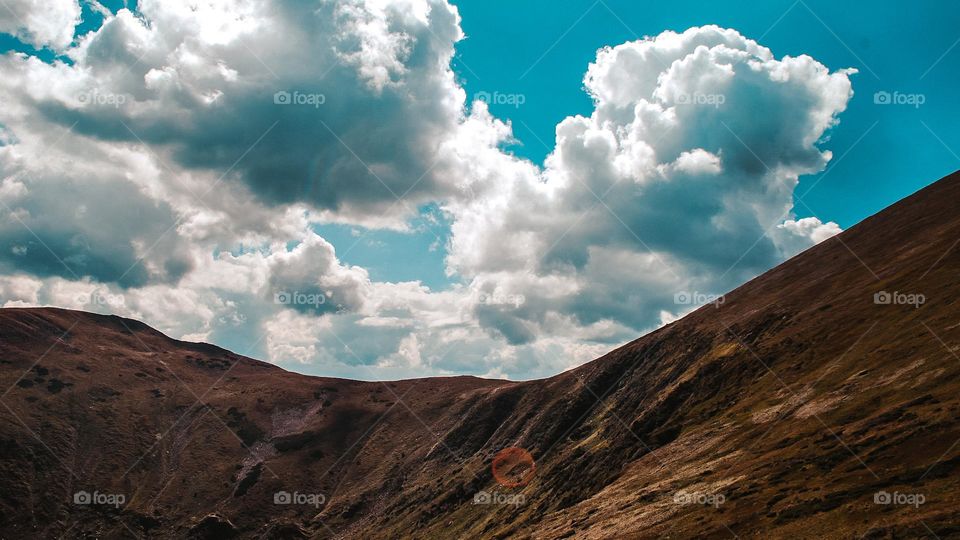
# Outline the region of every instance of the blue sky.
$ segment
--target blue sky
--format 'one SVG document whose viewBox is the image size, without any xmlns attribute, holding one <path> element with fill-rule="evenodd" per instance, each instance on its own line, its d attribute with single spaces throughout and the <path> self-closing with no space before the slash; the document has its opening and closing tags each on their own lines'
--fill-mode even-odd
<svg viewBox="0 0 960 540">
<path fill-rule="evenodd" d="M 12 9 L 0 12 L 0 291 L 0 306 L 49 305 L 126 315 L 144 321 L 177 338 L 207 341 L 301 372 L 368 379 L 460 374 L 525 379 L 550 375 L 584 362 L 673 320 L 960 167 L 957 98 L 960 51 L 960 7 L 942 0 L 908 7 L 893 1 L 855 8 L 827 1 L 714 2 L 544 1 L 380 0 L 376 1 L 214 0 L 194 5 L 157 0 L 89 2 L 8 0 Z"/>
<path fill-rule="evenodd" d="M 458 43 L 453 66 L 470 99 L 482 92 L 524 95 L 522 105 L 491 103 L 491 111 L 500 118 L 511 120 L 517 142 L 506 149 L 539 165 L 553 148 L 556 124 L 570 114 L 589 114 L 593 106 L 582 85 L 583 76 L 597 49 L 669 30 L 680 31 L 695 25 L 712 24 L 733 28 L 769 47 L 777 56 L 809 54 L 832 69 L 855 66 L 854 97 L 830 136 L 834 160 L 825 172 L 802 176 L 795 211 L 799 217 L 816 216 L 847 228 L 960 167 L 960 133 L 950 127 L 960 124 L 960 44 L 960 10 L 950 1 L 930 1 L 921 9 L 904 9 L 902 3 L 887 1 L 874 2 L 869 9 L 852 9 L 828 0 L 778 0 L 748 5 L 742 2 L 680 1 L 669 4 L 623 0 L 568 0 L 560 10 L 550 0 L 453 1 L 460 10 L 467 39 Z M 421 217 L 408 233 L 381 231 L 331 224 L 316 227 L 336 247 L 345 262 L 366 267 L 376 278 L 395 281 L 419 279 L 432 288 L 442 289 L 459 280 L 443 271 L 444 245 L 447 229 L 443 224 L 425 226 Z M 921 106 L 876 106 L 873 95 L 880 91 L 925 95 Z M 104 18 L 83 4 L 83 22 L 77 29 L 78 36 L 98 28 Z M 37 50 L 8 35 L 0 34 L 0 50 Z M 114 12 L 125 5 L 135 9 L 136 1 L 108 0 L 101 2 Z M 53 53 L 41 50 L 38 55 L 50 59 Z"/>
</svg>

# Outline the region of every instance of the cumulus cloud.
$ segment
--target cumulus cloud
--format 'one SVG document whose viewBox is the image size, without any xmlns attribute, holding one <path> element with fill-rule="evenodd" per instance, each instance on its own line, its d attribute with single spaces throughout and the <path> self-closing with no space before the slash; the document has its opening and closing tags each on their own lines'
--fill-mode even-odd
<svg viewBox="0 0 960 540">
<path fill-rule="evenodd" d="M 81 9 L 78 0 L 6 0 L 0 10 L 0 32 L 11 34 L 23 41 L 39 48 L 47 46 L 61 50 L 72 42 L 75 28 L 80 22 Z"/>
<path fill-rule="evenodd" d="M 186 244 L 169 231 L 176 226 L 176 217 L 170 205 L 153 199 L 125 178 L 125 172 L 115 164 L 79 159 L 61 154 L 56 147 L 42 151 L 41 160 L 26 150 L 31 144 L 0 146 L 0 270 L 28 272 L 38 276 L 57 276 L 78 279 L 86 275 L 99 281 L 120 283 L 124 286 L 140 286 L 152 283 L 174 283 L 192 268 L 193 262 Z"/>
<path fill-rule="evenodd" d="M 3 303 L 0 307 L 18 307 L 35 305 L 39 302 L 38 293 L 43 285 L 42 281 L 27 275 L 8 275 L 0 277 L 0 299 L 3 299 Z"/>
<path fill-rule="evenodd" d="M 817 217 L 809 217 L 796 220 L 787 220 L 778 226 L 774 236 L 776 243 L 780 246 L 785 256 L 792 256 L 807 248 L 812 244 L 819 243 L 842 232 L 839 226 L 832 222 L 824 224 Z"/>
<path fill-rule="evenodd" d="M 345 267 L 338 263 L 333 246 L 316 234 L 310 234 L 304 241 L 291 251 L 278 253 L 269 258 L 270 278 L 269 283 L 274 301 L 299 311 L 321 314 L 342 311 L 357 311 L 361 309 L 367 296 L 370 283 L 367 271 L 358 267 Z"/>
<path fill-rule="evenodd" d="M 34 97 L 36 109 L 49 121 L 101 140 L 147 144 L 177 165 L 192 172 L 216 171 L 224 182 L 241 184 L 262 203 L 278 206 L 300 202 L 331 213 L 330 217 L 360 223 L 412 215 L 417 204 L 444 193 L 449 171 L 439 151 L 445 137 L 458 127 L 464 96 L 449 65 L 455 42 L 462 36 L 456 9 L 441 0 L 411 0 L 384 2 L 261 0 L 207 2 L 197 6 L 152 0 L 140 1 L 137 15 L 123 9 L 67 53 L 75 64 L 45 66 L 16 60 L 3 67 L 19 80 L 42 77 L 56 79 L 59 83 Z M 402 220 L 393 219 L 392 226 L 402 227 Z"/>
<path fill-rule="evenodd" d="M 495 157 L 505 172 L 489 176 L 499 189 L 469 201 L 447 206 L 455 217 L 450 266 L 479 287 L 495 287 L 507 295 L 525 294 L 526 302 L 521 308 L 477 306 L 479 321 L 514 344 L 532 342 L 550 328 L 552 317 L 572 316 L 581 326 L 611 319 L 637 331 L 659 325 L 663 314 L 686 310 L 674 298 L 676 291 L 723 291 L 839 230 L 835 224 L 822 224 L 815 218 L 792 220 L 793 191 L 800 175 L 821 171 L 832 155 L 817 145 L 851 97 L 850 70 L 832 72 L 808 56 L 775 58 L 771 51 L 733 31 L 710 26 L 645 39 L 601 50 L 585 76 L 585 86 L 596 104 L 591 117 L 568 117 L 557 126 L 556 147 L 541 170 L 505 155 Z M 485 116 L 482 104 L 474 115 Z M 498 129 L 490 119 L 488 130 Z"/>
<path fill-rule="evenodd" d="M 469 105 L 449 66 L 456 42 L 463 37 L 456 8 L 441 0 L 212 1 L 193 6 L 146 0 L 106 18 L 102 26 L 62 51 L 71 61 L 47 63 L 29 55 L 10 53 L 0 57 L 0 250 L 0 299 L 6 305 L 54 305 L 136 317 L 178 337 L 211 341 L 302 371 L 367 379 L 467 373 L 520 378 L 546 376 L 581 363 L 693 309 L 695 302 L 678 302 L 677 292 L 720 293 L 839 231 L 838 225 L 792 214 L 792 198 L 799 176 L 821 170 L 831 157 L 821 141 L 851 96 L 850 70 L 832 71 L 807 56 L 776 58 L 771 51 L 734 31 L 710 26 L 638 40 L 599 51 L 583 80 L 595 107 L 590 115 L 566 117 L 556 128 L 556 146 L 542 167 L 501 150 L 513 138 L 511 126 L 493 116 L 482 101 Z M 435 291 L 417 281 L 394 283 L 372 280 L 367 269 L 342 262 L 337 247 L 315 232 L 317 223 L 341 222 L 365 227 L 410 230 L 410 219 L 426 203 L 438 205 L 449 228 L 445 265 L 455 284 Z M 64 48 L 73 41 L 71 36 L 30 38 Z"/>
</svg>

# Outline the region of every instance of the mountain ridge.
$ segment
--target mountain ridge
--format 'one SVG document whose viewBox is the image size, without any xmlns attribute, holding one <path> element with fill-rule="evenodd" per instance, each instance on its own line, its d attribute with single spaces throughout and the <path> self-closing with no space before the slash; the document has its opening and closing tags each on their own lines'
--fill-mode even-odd
<svg viewBox="0 0 960 540">
<path fill-rule="evenodd" d="M 736 537 L 954 537 L 960 534 L 960 512 L 949 503 L 957 492 L 958 388 L 960 334 L 953 274 L 960 266 L 960 216 L 952 203 L 960 198 L 960 173 L 953 174 L 726 294 L 721 305 L 708 305 L 579 367 L 546 379 L 516 382 L 463 377 L 371 382 L 301 375 L 209 345 L 178 342 L 134 320 L 42 308 L 0 310 L 0 384 L 10 388 L 1 400 L 0 446 L 8 449 L 0 459 L 0 531 L 3 535 L 150 537 L 396 538 Z M 518 488 L 498 485 L 489 468 L 500 451 L 515 447 L 526 449 L 537 463 L 531 482 Z M 126 495 L 125 505 L 113 508 L 71 502 L 79 489 Z M 281 492 L 324 495 L 322 505 L 277 505 L 272 497 Z M 923 495 L 919 505 L 874 502 L 879 493 Z M 897 294 L 924 296 L 920 306 L 897 304 Z M 491 495 L 492 504 L 474 504 L 477 494 Z"/>
</svg>

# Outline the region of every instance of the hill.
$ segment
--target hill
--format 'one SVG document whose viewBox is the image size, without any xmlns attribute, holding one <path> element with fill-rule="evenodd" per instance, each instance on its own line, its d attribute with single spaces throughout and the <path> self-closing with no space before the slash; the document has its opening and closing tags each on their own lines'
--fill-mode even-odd
<svg viewBox="0 0 960 540">
<path fill-rule="evenodd" d="M 960 347 L 960 246 L 960 173 L 955 173 L 740 287 L 722 299 L 581 367 L 547 379 L 520 383 L 463 377 L 371 382 L 303 376 L 209 345 L 176 341 L 134 320 L 49 308 L 0 310 L 0 513 L 2 537 L 207 538 L 592 538 L 647 537 L 882 538 L 959 537 Z"/>
</svg>

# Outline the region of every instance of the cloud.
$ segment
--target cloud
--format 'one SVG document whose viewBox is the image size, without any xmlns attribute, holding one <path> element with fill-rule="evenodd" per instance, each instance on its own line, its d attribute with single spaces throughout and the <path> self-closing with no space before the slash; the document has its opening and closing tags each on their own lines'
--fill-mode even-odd
<svg viewBox="0 0 960 540">
<path fill-rule="evenodd" d="M 17 58 L 8 59 L 6 68 L 24 78 L 51 77 L 60 81 L 53 89 L 31 94 L 36 108 L 46 120 L 99 140 L 148 145 L 180 168 L 193 172 L 216 171 L 224 182 L 240 184 L 261 202 L 275 207 L 299 202 L 331 213 L 338 219 L 361 223 L 390 217 L 398 229 L 418 204 L 448 192 L 449 169 L 439 152 L 447 136 L 457 129 L 465 99 L 450 67 L 454 43 L 462 36 L 457 9 L 439 0 L 410 0 L 386 2 L 324 1 L 310 4 L 291 0 L 275 1 L 209 2 L 195 8 L 175 3 L 146 0 L 139 3 L 137 15 L 123 9 L 67 53 L 74 65 L 44 66 Z"/>
<path fill-rule="evenodd" d="M 141 286 L 151 283 L 175 283 L 191 269 L 194 263 L 187 246 L 175 233 L 169 233 L 177 224 L 176 214 L 168 204 L 152 199 L 125 178 L 121 168 L 109 163 L 92 163 L 64 158 L 55 148 L 45 151 L 41 160 L 22 154 L 21 145 L 0 146 L 0 270 L 8 272 L 28 272 L 39 277 L 56 276 L 79 279 L 85 275 L 104 282 L 116 282 L 124 286 Z"/>
<path fill-rule="evenodd" d="M 369 292 L 370 281 L 366 271 L 358 267 L 345 267 L 338 263 L 333 246 L 316 234 L 310 234 L 303 242 L 289 252 L 280 252 L 269 257 L 270 278 L 269 285 L 272 298 L 277 302 L 298 311 L 320 314 L 342 311 L 357 311 L 361 309 Z"/>
<path fill-rule="evenodd" d="M 146 0 L 133 12 L 123 9 L 61 53 L 72 61 L 47 63 L 27 54 L 0 56 L 0 227 L 0 299 L 6 305 L 53 305 L 133 316 L 176 336 L 207 340 L 302 371 L 365 379 L 461 374 L 524 378 L 547 376 L 587 361 L 696 307 L 677 300 L 680 291 L 695 299 L 722 292 L 839 231 L 838 225 L 792 214 L 793 193 L 799 176 L 822 170 L 831 157 L 821 142 L 851 96 L 850 70 L 831 71 L 808 56 L 781 57 L 734 31 L 710 26 L 663 34 L 601 50 L 583 78 L 595 107 L 589 116 L 566 117 L 556 128 L 556 146 L 542 167 L 501 150 L 513 137 L 510 124 L 494 117 L 483 102 L 468 105 L 450 67 L 455 43 L 463 37 L 456 8 L 441 0 L 213 1 L 193 6 Z M 413 233 L 426 205 L 444 213 L 431 224 L 444 230 L 446 270 L 455 284 L 436 291 L 417 281 L 395 283 L 372 280 L 367 269 L 342 261 L 350 246 L 335 246 L 316 232 L 317 224 L 333 222 Z"/>
<path fill-rule="evenodd" d="M 35 305 L 38 303 L 38 293 L 43 285 L 42 281 L 27 275 L 9 275 L 0 277 L 0 298 L 4 299 L 4 303 L 0 307 L 13 307 Z"/>
<path fill-rule="evenodd" d="M 809 217 L 796 220 L 787 220 L 777 226 L 774 236 L 784 255 L 792 256 L 807 248 L 812 244 L 817 244 L 842 232 L 838 225 L 832 222 L 824 224 L 817 217 Z"/>
<path fill-rule="evenodd" d="M 38 48 L 47 46 L 61 50 L 72 42 L 75 28 L 80 22 L 81 7 L 76 0 L 6 0 L 0 10 L 0 32 L 14 35 L 19 39 Z"/>
<path fill-rule="evenodd" d="M 659 325 L 663 314 L 688 310 L 674 301 L 675 292 L 687 290 L 721 292 L 840 230 L 834 223 L 822 224 L 815 218 L 796 221 L 791 211 L 798 176 L 821 171 L 832 155 L 817 145 L 851 97 L 850 70 L 832 72 L 808 56 L 775 58 L 769 50 L 731 30 L 707 26 L 677 34 L 673 32 L 601 50 L 585 76 L 585 86 L 596 104 L 592 115 L 568 117 L 557 126 L 556 147 L 541 170 L 503 154 L 494 159 L 503 172 L 489 176 L 498 188 L 467 202 L 447 205 L 454 219 L 449 262 L 453 271 L 471 279 L 475 287 L 494 287 L 506 295 L 525 295 L 524 306 L 477 306 L 478 321 L 514 344 L 532 342 L 550 331 L 552 317 L 571 316 L 582 326 L 610 319 L 638 332 Z M 486 118 L 484 105 L 475 105 L 474 117 Z M 487 118 L 490 132 L 497 131 L 496 122 Z"/>
</svg>

